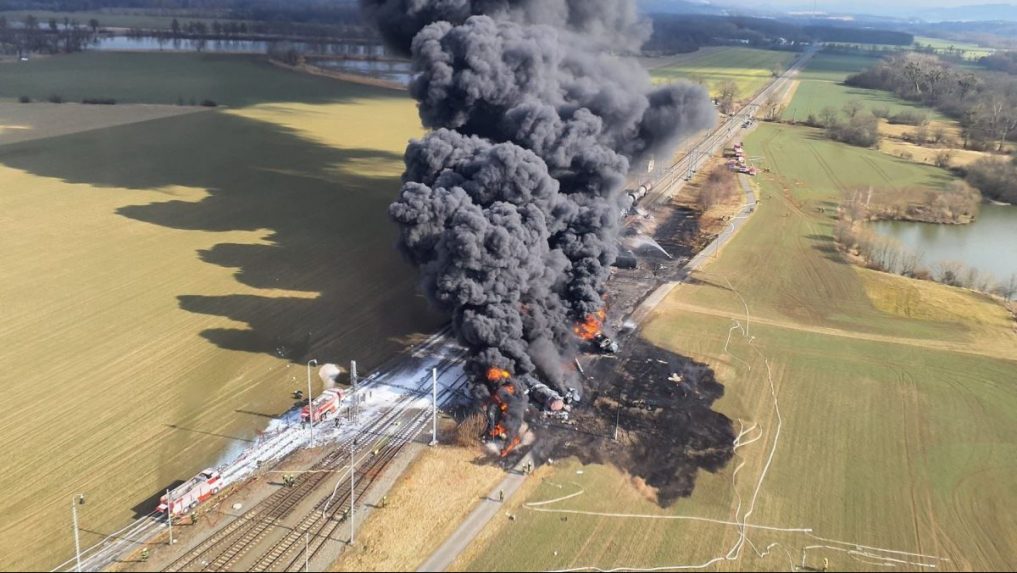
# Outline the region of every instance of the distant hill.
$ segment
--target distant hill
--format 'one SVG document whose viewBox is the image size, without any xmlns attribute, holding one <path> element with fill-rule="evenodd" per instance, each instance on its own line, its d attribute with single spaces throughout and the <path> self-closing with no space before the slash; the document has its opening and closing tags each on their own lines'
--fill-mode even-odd
<svg viewBox="0 0 1017 573">
<path fill-rule="evenodd" d="M 713 4 L 708 0 L 638 0 L 638 5 L 641 12 L 646 13 L 673 14 L 725 15 L 729 12 L 724 8 Z"/>
<path fill-rule="evenodd" d="M 932 22 L 941 21 L 1017 21 L 1017 4 L 985 4 L 956 7 L 932 8 L 923 9 L 919 16 L 923 20 Z"/>
</svg>

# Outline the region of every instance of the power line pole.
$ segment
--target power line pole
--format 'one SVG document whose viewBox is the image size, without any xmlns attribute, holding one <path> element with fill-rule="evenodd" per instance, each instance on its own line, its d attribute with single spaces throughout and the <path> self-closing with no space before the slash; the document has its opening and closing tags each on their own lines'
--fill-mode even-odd
<svg viewBox="0 0 1017 573">
<path fill-rule="evenodd" d="M 73 525 L 76 556 L 76 571 L 81 572 L 82 570 L 79 531 L 76 506 L 84 503 L 84 494 L 79 494 L 72 497 L 72 515 Z"/>
<path fill-rule="evenodd" d="M 310 430 L 310 446 L 313 447 L 315 446 L 314 434 L 313 430 L 315 417 L 313 407 L 313 397 L 311 383 L 311 377 L 310 370 L 312 365 L 317 366 L 317 359 L 313 359 L 307 362 L 307 380 L 308 392 L 307 396 L 308 402 L 308 423 Z"/>
<path fill-rule="evenodd" d="M 616 425 L 614 431 L 613 440 L 617 442 L 618 438 L 619 429 L 620 421 L 620 415 L 621 407 L 620 404 L 616 412 Z"/>
<path fill-rule="evenodd" d="M 353 546 L 355 542 L 355 462 L 354 455 L 355 453 L 354 446 L 351 442 L 350 451 L 350 484 L 351 489 L 350 496 L 350 545 Z"/>
<path fill-rule="evenodd" d="M 356 360 L 351 361 L 351 382 L 353 394 L 352 398 L 353 416 L 353 422 L 357 422 L 359 418 L 359 399 Z"/>
<path fill-rule="evenodd" d="M 437 372 L 435 367 L 432 370 L 432 439 L 429 445 L 433 446 L 437 445 L 437 431 L 436 427 L 437 421 Z"/>
<path fill-rule="evenodd" d="M 170 496 L 170 491 L 169 489 L 166 490 L 167 504 L 167 520 L 169 536 L 169 545 L 172 546 L 173 544 L 172 519 L 173 506 L 173 502 Z"/>
<path fill-rule="evenodd" d="M 309 532 L 305 532 L 305 572 L 309 572 Z"/>
</svg>

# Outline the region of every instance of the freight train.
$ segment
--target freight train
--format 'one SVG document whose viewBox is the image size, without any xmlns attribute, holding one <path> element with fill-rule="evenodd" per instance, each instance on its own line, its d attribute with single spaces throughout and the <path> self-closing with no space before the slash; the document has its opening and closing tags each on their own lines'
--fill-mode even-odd
<svg viewBox="0 0 1017 573">
<path fill-rule="evenodd" d="M 654 185 L 652 181 L 648 181 L 631 190 L 627 191 L 625 195 L 622 199 L 625 213 L 633 213 L 636 207 L 641 200 L 645 198 L 648 192 L 652 190 Z"/>
<path fill-rule="evenodd" d="M 558 412 L 563 410 L 567 406 L 580 401 L 581 397 L 579 391 L 574 388 L 568 388 L 564 396 L 550 387 L 543 383 L 534 381 L 528 385 L 528 393 L 531 399 L 543 409 L 552 412 Z"/>
</svg>

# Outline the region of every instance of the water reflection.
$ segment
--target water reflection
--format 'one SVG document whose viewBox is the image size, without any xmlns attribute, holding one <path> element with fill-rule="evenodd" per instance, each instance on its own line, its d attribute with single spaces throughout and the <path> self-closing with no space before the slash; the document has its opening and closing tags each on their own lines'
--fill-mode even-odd
<svg viewBox="0 0 1017 573">
<path fill-rule="evenodd" d="M 203 51 L 219 53 L 266 54 L 273 48 L 283 47 L 287 49 L 291 48 L 305 54 L 384 58 L 388 55 L 383 45 L 351 42 L 300 42 L 282 41 L 226 39 L 213 40 L 148 36 L 103 36 L 98 38 L 91 44 L 90 48 L 99 51 L 156 51 L 189 52 Z"/>
<path fill-rule="evenodd" d="M 899 222 L 881 222 L 873 224 L 874 229 L 881 234 L 893 237 L 914 251 L 923 254 L 923 262 L 927 267 L 948 261 L 959 261 L 982 272 L 990 273 L 1000 282 L 1017 273 L 1017 207 L 984 205 L 975 223 L 968 225 L 945 225 Z"/>
</svg>

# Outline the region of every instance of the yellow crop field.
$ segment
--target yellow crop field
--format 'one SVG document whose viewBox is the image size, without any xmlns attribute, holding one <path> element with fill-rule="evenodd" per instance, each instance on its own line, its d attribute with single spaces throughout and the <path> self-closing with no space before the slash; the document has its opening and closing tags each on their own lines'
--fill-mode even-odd
<svg viewBox="0 0 1017 573">
<path fill-rule="evenodd" d="M 294 405 L 291 391 L 306 387 L 304 361 L 359 361 L 363 373 L 441 322 L 415 292 L 416 275 L 394 250 L 395 228 L 388 223 L 387 206 L 398 190 L 405 143 L 422 132 L 413 102 L 401 94 L 257 68 L 273 80 L 271 97 L 244 107 L 138 120 L 138 107 L 116 106 L 106 110 L 108 124 L 85 119 L 72 133 L 5 144 L 0 132 L 0 295 L 4 417 L 0 423 L 0 492 L 0 567 L 46 569 L 73 555 L 69 505 L 73 494 L 86 493 L 88 502 L 78 509 L 83 544 L 89 545 L 154 507 L 152 500 L 166 488 L 246 446 L 271 419 Z M 58 126 L 38 104 L 5 104 L 4 125 Z M 295 87 L 292 101 L 283 100 L 290 77 L 300 86 L 313 82 L 316 98 L 307 98 Z M 229 61 L 216 58 L 217 73 L 229 67 Z M 252 64 L 238 59 L 241 72 Z"/>
</svg>

